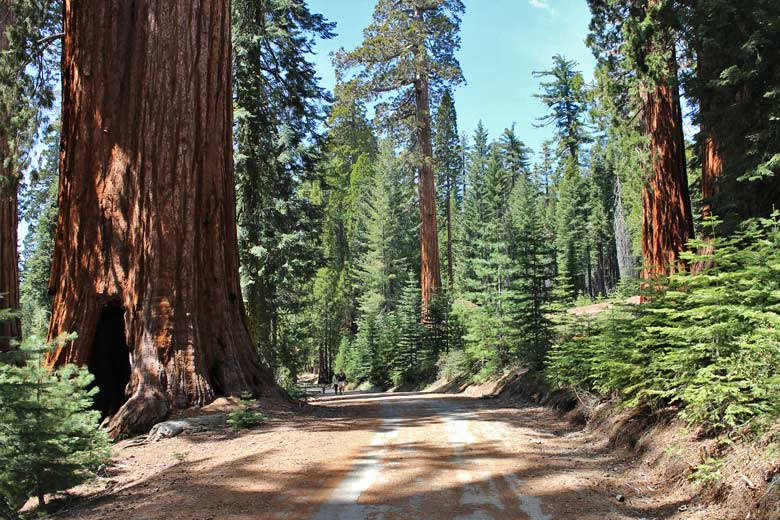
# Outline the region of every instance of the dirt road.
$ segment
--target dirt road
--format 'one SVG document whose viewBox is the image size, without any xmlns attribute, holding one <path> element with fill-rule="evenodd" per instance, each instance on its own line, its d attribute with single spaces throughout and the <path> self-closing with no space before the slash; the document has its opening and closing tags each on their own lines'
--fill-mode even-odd
<svg viewBox="0 0 780 520">
<path fill-rule="evenodd" d="M 529 520 L 631 518 L 621 515 L 605 497 L 587 491 L 587 480 L 601 475 L 587 470 L 589 460 L 579 460 L 564 436 L 537 429 L 538 423 L 530 409 L 525 418 L 530 424 L 523 425 L 523 419 L 511 417 L 512 411 L 486 408 L 485 401 L 432 394 L 406 394 L 402 395 L 354 396 L 358 401 L 377 403 L 381 422 L 370 442 L 352 463 L 352 468 L 333 490 L 325 503 L 314 516 L 314 520 L 345 519 L 525 519 Z M 340 398 L 327 400 L 333 404 Z"/>
<path fill-rule="evenodd" d="M 573 432 L 546 408 L 504 408 L 495 402 L 451 395 L 415 394 L 357 394 L 319 396 L 315 401 L 319 413 L 303 415 L 294 410 L 279 416 L 260 429 L 241 433 L 206 433 L 120 450 L 116 470 L 101 481 L 111 492 L 81 503 L 59 518 L 100 519 L 177 519 L 218 520 L 279 519 L 347 520 L 456 519 L 596 520 L 656 517 L 651 510 L 631 508 L 616 501 L 609 479 L 616 461 L 592 452 L 580 433 Z"/>
</svg>

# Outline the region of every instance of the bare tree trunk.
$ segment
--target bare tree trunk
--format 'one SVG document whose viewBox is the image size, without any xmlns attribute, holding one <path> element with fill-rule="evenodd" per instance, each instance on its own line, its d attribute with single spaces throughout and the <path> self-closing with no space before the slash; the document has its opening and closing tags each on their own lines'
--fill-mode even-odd
<svg viewBox="0 0 780 520">
<path fill-rule="evenodd" d="M 632 249 L 632 242 L 625 215 L 625 211 L 623 206 L 620 179 L 617 177 L 615 188 L 615 219 L 614 223 L 616 244 L 619 279 L 623 280 L 627 280 L 636 278 L 636 273 L 634 255 Z"/>
<path fill-rule="evenodd" d="M 14 162 L 10 156 L 8 128 L 7 118 L 12 117 L 7 108 L 12 104 L 0 99 L 0 309 L 17 309 L 20 302 L 17 239 L 18 210 L 17 197 L 18 178 Z M 10 351 L 10 339 L 21 338 L 21 326 L 18 318 L 0 323 L 0 352 Z M 8 50 L 7 28 L 12 16 L 5 3 L 0 3 L 0 52 Z"/>
<path fill-rule="evenodd" d="M 679 91 L 676 81 L 676 62 L 670 65 L 671 84 L 660 84 L 646 94 L 644 118 L 646 129 L 650 137 L 650 147 L 652 166 L 651 176 L 642 193 L 643 215 L 642 223 L 643 251 L 646 267 L 643 273 L 643 278 L 650 278 L 677 270 L 681 268 L 679 256 L 694 234 L 691 205 L 688 184 Z"/>
<path fill-rule="evenodd" d="M 428 97 L 428 86 L 427 79 L 423 78 L 416 82 L 418 146 L 421 150 L 421 161 L 419 177 L 419 206 L 421 222 L 420 238 L 421 250 L 421 273 L 422 317 L 427 316 L 429 305 L 434 295 L 441 287 L 440 263 L 438 241 L 438 232 L 436 218 L 436 203 L 430 119 Z"/>
<path fill-rule="evenodd" d="M 244 392 L 278 394 L 270 371 L 258 364 L 247 327 L 239 282 L 232 147 L 230 0 L 153 1 L 93 0 L 64 0 L 62 145 L 58 224 L 50 284 L 53 301 L 49 337 L 74 330 L 79 339 L 58 348 L 47 360 L 52 367 L 67 363 L 90 365 L 107 403 L 123 403 L 117 411 L 108 405 L 102 412 L 111 418 L 108 429 L 112 436 L 142 432 L 176 409 L 207 404 L 217 396 Z"/>
</svg>

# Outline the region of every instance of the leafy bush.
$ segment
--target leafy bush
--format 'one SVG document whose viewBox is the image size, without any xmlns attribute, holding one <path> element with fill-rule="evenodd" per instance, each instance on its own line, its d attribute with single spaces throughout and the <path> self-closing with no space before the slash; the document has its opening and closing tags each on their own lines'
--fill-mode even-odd
<svg viewBox="0 0 780 520">
<path fill-rule="evenodd" d="M 618 391 L 631 405 L 640 402 L 678 404 L 682 406 L 682 417 L 717 430 L 734 428 L 759 416 L 780 417 L 780 218 L 777 212 L 771 218 L 752 221 L 732 237 L 713 239 L 713 253 L 705 255 L 690 253 L 683 255 L 689 264 L 701 266 L 694 274 L 686 272 L 652 282 L 646 292 L 647 302 L 641 305 L 619 305 L 611 312 L 594 319 L 581 318 L 567 324 L 547 359 L 547 377 L 556 386 L 579 386 L 605 393 Z M 691 250 L 704 249 L 709 244 L 693 241 Z"/>
<path fill-rule="evenodd" d="M 30 336 L 23 343 L 19 351 L 4 355 L 0 360 L 0 498 L 13 509 L 17 509 L 31 496 L 37 496 L 41 505 L 45 503 L 44 494 L 58 492 L 79 484 L 93 477 L 94 471 L 110 457 L 109 443 L 105 431 L 99 428 L 100 413 L 92 409 L 92 397 L 98 390 L 92 386 L 93 376 L 86 370 L 69 364 L 53 372 L 42 364 L 43 355 L 54 347 L 55 342 L 47 343 L 35 336 Z M 63 342 L 73 338 L 61 337 L 56 341 Z"/>
<path fill-rule="evenodd" d="M 253 428 L 265 422 L 266 416 L 261 412 L 254 409 L 256 402 L 248 395 L 243 395 L 239 402 L 240 408 L 227 414 L 227 424 L 231 426 L 234 430 L 249 429 Z"/>
</svg>

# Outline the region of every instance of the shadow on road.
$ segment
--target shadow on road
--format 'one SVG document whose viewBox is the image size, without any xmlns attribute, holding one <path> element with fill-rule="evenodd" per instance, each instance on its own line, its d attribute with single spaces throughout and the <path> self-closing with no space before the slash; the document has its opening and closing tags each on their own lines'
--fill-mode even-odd
<svg viewBox="0 0 780 520">
<path fill-rule="evenodd" d="M 507 451 L 501 442 L 475 442 L 457 453 L 451 443 L 429 438 L 418 442 L 393 444 L 390 463 L 404 468 L 402 480 L 375 486 L 362 495 L 357 503 L 342 504 L 350 513 L 349 518 L 473 518 L 516 519 L 519 499 L 509 489 L 513 482 L 539 482 L 574 471 L 602 471 L 616 461 L 607 455 L 595 456 L 585 447 L 577 452 L 558 446 L 553 442 L 565 427 L 543 408 L 504 409 L 500 405 L 462 396 L 437 396 L 416 392 L 403 394 L 376 394 L 354 393 L 317 399 L 317 406 L 309 406 L 302 416 L 293 415 L 273 421 L 264 431 L 251 433 L 261 439 L 267 434 L 286 427 L 312 432 L 338 432 L 346 429 L 363 428 L 381 432 L 387 421 L 397 420 L 394 427 L 401 430 L 463 419 L 499 421 L 520 428 L 533 421 L 536 436 L 550 445 L 541 461 L 538 451 Z M 296 471 L 260 469 L 262 459 L 271 456 L 275 448 L 268 447 L 253 454 L 239 457 L 203 472 L 202 467 L 210 458 L 210 453 L 203 453 L 146 477 L 123 490 L 120 496 L 111 495 L 81 502 L 75 512 L 59 518 L 172 520 L 177 519 L 220 520 L 314 518 L 324 506 L 338 510 L 340 503 L 330 499 L 332 490 L 362 462 L 360 456 L 349 469 L 339 460 L 315 466 L 304 465 Z M 646 508 L 617 505 L 596 482 L 552 491 L 539 497 L 544 504 L 556 504 L 562 519 L 641 518 L 662 518 L 673 513 L 680 504 L 667 502 L 664 507 Z M 441 481 L 442 472 L 452 471 L 454 457 L 463 467 L 479 467 L 487 461 L 514 459 L 537 462 L 519 465 L 516 471 L 500 473 L 462 485 L 454 481 L 444 486 L 432 484 Z M 498 493 L 500 501 L 471 504 L 463 496 Z"/>
</svg>

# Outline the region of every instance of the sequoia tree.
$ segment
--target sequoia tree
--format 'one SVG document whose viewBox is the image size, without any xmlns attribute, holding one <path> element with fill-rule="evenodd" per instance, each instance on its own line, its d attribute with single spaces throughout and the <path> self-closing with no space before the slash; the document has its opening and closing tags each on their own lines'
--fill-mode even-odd
<svg viewBox="0 0 780 520">
<path fill-rule="evenodd" d="M 640 71 L 645 77 L 640 88 L 644 102 L 643 119 L 645 130 L 650 137 L 651 173 L 642 195 L 643 213 L 643 255 L 647 266 L 644 272 L 645 279 L 679 268 L 679 255 L 694 236 L 692 212 L 688 184 L 682 114 L 677 76 L 676 41 L 672 30 L 667 26 L 660 0 L 650 0 L 646 16 L 656 29 L 646 36 L 638 56 Z"/>
<path fill-rule="evenodd" d="M 230 0 L 195 0 L 188 2 L 167 2 L 107 0 L 65 1 L 64 12 L 61 167 L 56 247 L 50 282 L 53 303 L 49 335 L 53 338 L 66 331 L 79 334 L 73 342 L 61 346 L 47 359 L 51 366 L 73 363 L 90 367 L 99 388 L 95 404 L 110 419 L 108 425 L 111 436 L 144 431 L 176 409 L 206 404 L 221 394 L 276 392 L 270 371 L 257 363 L 248 331 L 240 289 L 233 176 Z"/>
<path fill-rule="evenodd" d="M 646 268 L 642 274 L 648 278 L 680 268 L 679 256 L 694 233 L 691 204 L 688 186 L 676 47 L 680 27 L 673 3 L 665 0 L 588 0 L 593 16 L 590 26 L 589 43 L 601 60 L 624 82 L 631 82 L 641 98 L 641 109 L 643 129 L 649 140 L 650 165 L 642 197 L 642 247 Z"/>
<path fill-rule="evenodd" d="M 413 142 L 417 152 L 419 207 L 421 222 L 420 234 L 422 314 L 426 316 L 429 303 L 436 291 L 441 288 L 441 269 L 439 255 L 431 116 L 430 112 L 431 94 L 436 98 L 443 88 L 461 83 L 463 79 L 460 67 L 455 55 L 460 45 L 460 17 L 465 9 L 461 0 L 378 0 L 374 10 L 372 24 L 364 30 L 364 39 L 361 45 L 350 52 L 339 50 L 335 60 L 340 80 L 346 83 L 345 92 L 350 92 L 356 97 L 382 101 L 377 110 L 380 117 L 386 117 L 392 129 L 400 124 L 411 130 Z M 348 71 L 358 69 L 352 77 L 345 77 Z M 391 99 L 384 97 L 389 93 L 395 93 Z"/>
</svg>

